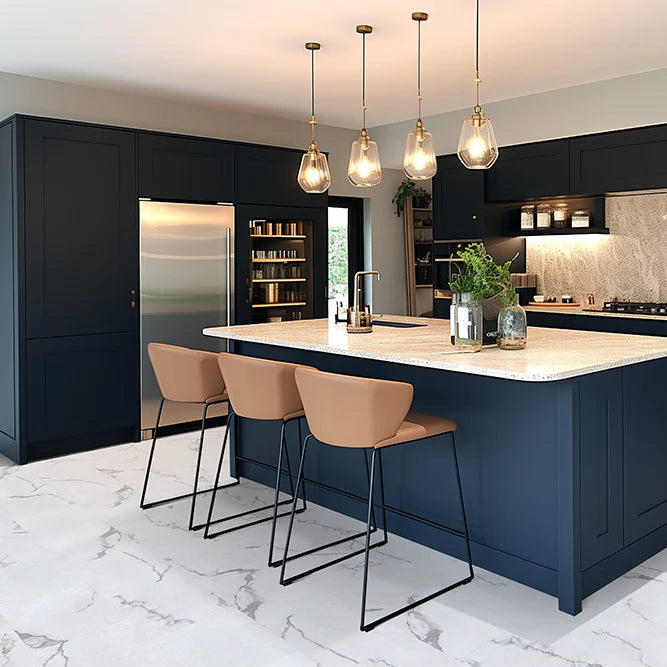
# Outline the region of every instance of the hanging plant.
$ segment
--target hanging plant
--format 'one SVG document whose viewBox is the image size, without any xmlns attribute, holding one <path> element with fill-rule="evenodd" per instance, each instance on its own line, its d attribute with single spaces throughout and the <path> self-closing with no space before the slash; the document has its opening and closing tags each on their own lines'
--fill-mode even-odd
<svg viewBox="0 0 667 667">
<path fill-rule="evenodd" d="M 398 188 L 392 201 L 392 203 L 396 205 L 396 215 L 400 217 L 405 207 L 405 203 L 407 199 L 415 194 L 416 186 L 414 182 L 406 178 L 401 183 Z"/>
</svg>

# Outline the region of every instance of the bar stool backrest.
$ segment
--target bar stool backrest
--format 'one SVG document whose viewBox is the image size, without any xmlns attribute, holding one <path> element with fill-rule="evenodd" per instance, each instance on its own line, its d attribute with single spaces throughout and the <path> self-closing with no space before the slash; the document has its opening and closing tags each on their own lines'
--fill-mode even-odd
<svg viewBox="0 0 667 667">
<path fill-rule="evenodd" d="M 204 403 L 209 399 L 224 394 L 225 384 L 217 362 L 217 353 L 192 349 L 179 346 L 153 342 L 148 344 L 148 353 L 161 391 L 164 398 L 171 401 L 189 403 Z"/>
<path fill-rule="evenodd" d="M 323 372 L 308 368 L 298 368 L 295 374 L 297 386 L 301 395 L 308 424 L 312 434 L 321 442 L 335 446 L 368 448 L 383 440 L 393 437 L 406 417 L 412 402 L 414 390 L 410 383 L 364 378 Z"/>
<path fill-rule="evenodd" d="M 302 411 L 302 402 L 296 384 L 294 374 L 299 365 L 228 353 L 219 353 L 218 358 L 219 367 L 224 378 L 233 412 L 241 417 L 259 420 L 276 420 L 283 419 L 289 415 Z"/>
</svg>

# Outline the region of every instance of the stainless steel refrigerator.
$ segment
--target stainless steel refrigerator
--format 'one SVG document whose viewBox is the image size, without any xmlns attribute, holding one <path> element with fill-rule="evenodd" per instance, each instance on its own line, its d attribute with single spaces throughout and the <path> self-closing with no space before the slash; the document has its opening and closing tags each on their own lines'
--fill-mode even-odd
<svg viewBox="0 0 667 667">
<path fill-rule="evenodd" d="M 233 248 L 234 208 L 230 205 L 202 205 L 140 200 L 140 245 L 142 380 L 142 435 L 148 438 L 154 427 L 161 395 L 147 353 L 147 343 L 161 342 L 214 351 L 226 350 L 226 341 L 203 336 L 202 329 L 209 326 L 227 325 L 233 323 Z M 201 420 L 201 406 L 167 403 L 163 412 L 161 426 Z M 224 404 L 210 409 L 209 416 L 225 415 L 228 407 Z"/>
</svg>

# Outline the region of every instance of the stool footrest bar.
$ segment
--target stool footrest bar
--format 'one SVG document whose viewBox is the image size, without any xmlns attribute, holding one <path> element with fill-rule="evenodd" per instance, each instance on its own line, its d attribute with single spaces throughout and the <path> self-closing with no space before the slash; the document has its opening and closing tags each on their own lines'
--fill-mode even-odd
<svg viewBox="0 0 667 667">
<path fill-rule="evenodd" d="M 186 499 L 190 499 L 193 497 L 193 492 L 188 493 L 173 497 L 140 505 L 140 509 L 149 509 Z M 228 488 L 239 485 L 241 481 L 237 480 L 225 485 L 221 485 L 217 487 L 217 490 Z M 215 489 L 211 487 L 210 489 L 198 490 L 194 495 L 199 496 L 208 493 L 212 493 Z"/>
<path fill-rule="evenodd" d="M 372 630 L 379 625 L 437 597 L 446 593 L 458 587 L 469 583 L 473 580 L 473 576 L 471 575 L 448 586 L 435 592 L 421 598 L 384 616 L 369 623 L 361 626 L 360 630 L 368 632 Z"/>
</svg>

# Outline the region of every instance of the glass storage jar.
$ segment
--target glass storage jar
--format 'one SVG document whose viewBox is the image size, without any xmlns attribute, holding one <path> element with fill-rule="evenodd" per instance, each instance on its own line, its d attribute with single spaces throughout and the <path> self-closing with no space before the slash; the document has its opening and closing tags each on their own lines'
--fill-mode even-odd
<svg viewBox="0 0 667 667">
<path fill-rule="evenodd" d="M 589 211 L 585 210 L 577 210 L 572 212 L 571 222 L 572 228 L 586 228 L 590 226 L 590 215 Z"/>
<path fill-rule="evenodd" d="M 497 346 L 502 349 L 509 350 L 520 350 L 526 348 L 527 330 L 527 319 L 525 310 L 519 305 L 518 294 L 512 305 L 502 308 L 498 316 L 498 329 Z"/>
<path fill-rule="evenodd" d="M 482 350 L 483 324 L 483 313 L 481 304 L 477 301 L 473 299 L 471 293 L 463 293 L 457 295 L 454 307 L 454 344 L 457 349 L 476 352 Z"/>
<path fill-rule="evenodd" d="M 536 210 L 537 212 L 537 229 L 543 229 L 550 228 L 552 220 L 552 206 L 548 203 L 537 204 Z"/>
<path fill-rule="evenodd" d="M 535 225 L 535 205 L 525 205 L 521 207 L 520 214 L 520 230 L 530 230 L 534 229 Z"/>
<path fill-rule="evenodd" d="M 567 203 L 557 203 L 554 208 L 553 217 L 554 227 L 562 229 L 566 227 L 569 213 L 569 207 Z"/>
</svg>

